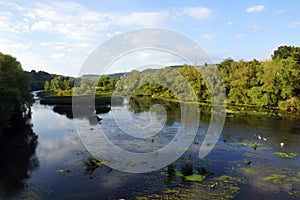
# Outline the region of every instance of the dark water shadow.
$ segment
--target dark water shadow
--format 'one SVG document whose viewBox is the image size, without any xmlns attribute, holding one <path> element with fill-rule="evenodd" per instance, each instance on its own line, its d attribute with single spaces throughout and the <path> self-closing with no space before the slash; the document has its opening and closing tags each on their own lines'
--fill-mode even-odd
<svg viewBox="0 0 300 200">
<path fill-rule="evenodd" d="M 26 187 L 26 181 L 30 178 L 30 174 L 39 167 L 39 163 L 38 159 L 36 155 L 36 150 L 38 143 L 38 136 L 34 133 L 32 129 L 32 125 L 28 116 L 19 116 L 14 118 L 12 124 L 11 128 L 7 128 L 3 130 L 0 136 L 0 157 L 1 161 L 0 170 L 0 195 L 1 193 L 5 196 L 1 198 L 3 198 L 12 196 L 14 194 L 18 191 Z"/>
</svg>

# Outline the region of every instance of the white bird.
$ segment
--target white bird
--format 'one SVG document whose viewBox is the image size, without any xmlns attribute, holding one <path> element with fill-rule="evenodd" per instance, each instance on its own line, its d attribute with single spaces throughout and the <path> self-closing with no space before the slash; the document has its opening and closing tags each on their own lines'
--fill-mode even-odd
<svg viewBox="0 0 300 200">
<path fill-rule="evenodd" d="M 283 147 L 284 145 L 283 141 L 281 144 L 280 142 L 280 146 Z"/>
<path fill-rule="evenodd" d="M 263 139 L 264 141 L 268 141 L 267 140 L 264 136 Z"/>
<path fill-rule="evenodd" d="M 258 134 L 258 139 L 262 140 L 261 139 L 263 138 L 259 135 Z"/>
</svg>

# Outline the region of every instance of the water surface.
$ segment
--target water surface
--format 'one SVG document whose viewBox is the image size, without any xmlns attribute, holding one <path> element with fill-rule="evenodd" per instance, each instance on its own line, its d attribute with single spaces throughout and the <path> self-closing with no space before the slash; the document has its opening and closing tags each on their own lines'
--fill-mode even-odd
<svg viewBox="0 0 300 200">
<path fill-rule="evenodd" d="M 232 183 L 239 190 L 230 198 L 227 194 L 227 199 L 298 199 L 300 195 L 300 158 L 281 158 L 274 152 L 282 152 L 300 154 L 300 121 L 260 117 L 228 117 L 221 136 L 215 147 L 205 159 L 198 159 L 198 152 L 208 127 L 211 115 L 201 114 L 199 128 L 196 137 L 187 152 L 171 165 L 180 173 L 186 164 L 192 164 L 194 173 L 203 168 L 214 173 L 201 182 L 192 182 L 170 173 L 167 168 L 148 173 L 136 174 L 120 172 L 104 165 L 92 171 L 86 169 L 84 161 L 91 156 L 84 147 L 75 129 L 74 120 L 89 120 L 85 118 L 72 119 L 70 113 L 55 109 L 55 105 L 41 105 L 37 99 L 32 108 L 32 115 L 30 120 L 19 120 L 19 125 L 7 130 L 12 135 L 1 136 L 0 143 L 1 156 L 0 177 L 0 198 L 47 199 L 132 199 L 138 198 L 151 199 L 156 194 L 175 193 L 179 191 L 192 199 L 212 199 L 212 193 L 220 197 L 223 181 L 216 179 L 224 175 L 241 178 L 245 181 Z M 111 111 L 97 115 L 103 119 L 99 126 L 107 131 L 109 139 L 121 148 L 136 152 L 146 152 L 153 151 L 162 147 L 170 142 L 181 125 L 180 119 L 180 107 L 179 103 L 163 102 L 153 102 L 149 100 L 131 101 L 130 106 L 131 115 L 146 123 L 145 115 L 149 114 L 149 105 L 160 103 L 167 108 L 166 113 L 157 111 L 156 116 L 167 114 L 165 124 L 160 133 L 149 138 L 138 139 L 124 134 L 114 121 Z M 266 137 L 266 141 L 257 139 L 257 134 Z M 207 187 L 215 182 L 220 183 L 214 188 Z M 67 170 L 67 173 L 61 173 L 57 170 Z M 257 149 L 252 148 L 253 143 L 257 144 Z M 246 160 L 252 161 L 250 165 L 246 164 Z M 280 147 L 280 142 L 284 142 L 284 147 Z"/>
</svg>

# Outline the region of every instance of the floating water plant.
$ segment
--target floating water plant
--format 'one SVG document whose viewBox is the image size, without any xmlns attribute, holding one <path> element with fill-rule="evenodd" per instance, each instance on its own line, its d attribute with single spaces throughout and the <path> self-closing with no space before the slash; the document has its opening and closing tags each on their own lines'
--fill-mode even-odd
<svg viewBox="0 0 300 200">
<path fill-rule="evenodd" d="M 163 200 L 167 199 L 178 200 L 184 199 L 187 200 L 197 199 L 206 200 L 212 200 L 210 199 L 219 200 L 228 200 L 236 198 L 239 193 L 240 189 L 237 184 L 241 184 L 245 183 L 245 179 L 234 177 L 224 175 L 219 177 L 215 177 L 210 180 L 204 181 L 199 184 L 197 183 L 193 185 L 193 189 L 186 187 L 176 187 L 168 188 L 161 193 L 157 194 L 153 194 L 147 195 L 142 194 L 136 198 L 139 200 L 150 200 L 154 199 Z"/>
<path fill-rule="evenodd" d="M 204 180 L 205 180 L 206 176 L 205 175 L 195 174 L 191 174 L 193 175 L 185 176 L 184 177 L 185 179 L 189 181 L 196 181 L 200 182 Z"/>
<path fill-rule="evenodd" d="M 57 171 L 57 172 L 62 173 L 70 173 L 70 170 L 60 169 L 58 170 Z"/>
<path fill-rule="evenodd" d="M 285 158 L 294 158 L 298 155 L 295 153 L 290 153 L 280 152 L 276 152 L 274 153 L 280 157 Z"/>
<path fill-rule="evenodd" d="M 84 163 L 86 167 L 87 170 L 89 171 L 93 171 L 97 168 L 104 165 L 105 163 L 95 158 L 89 158 L 85 160 Z"/>
<path fill-rule="evenodd" d="M 255 151 L 256 150 L 258 146 L 256 142 L 253 142 L 252 147 Z"/>
<path fill-rule="evenodd" d="M 298 200 L 300 196 L 300 179 L 299 172 L 296 172 L 291 170 L 278 168 L 273 166 L 267 165 L 252 165 L 248 168 L 239 168 L 238 171 L 242 172 L 246 178 L 248 178 L 249 183 L 256 186 L 262 188 L 263 190 L 277 192 L 283 191 L 294 197 L 297 197 Z"/>
</svg>

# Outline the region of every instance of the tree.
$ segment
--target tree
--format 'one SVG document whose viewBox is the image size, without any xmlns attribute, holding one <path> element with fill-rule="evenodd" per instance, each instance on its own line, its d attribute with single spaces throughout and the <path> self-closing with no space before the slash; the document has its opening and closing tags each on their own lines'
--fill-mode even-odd
<svg viewBox="0 0 300 200">
<path fill-rule="evenodd" d="M 300 63 L 300 47 L 297 47 L 284 45 L 284 46 L 277 47 L 279 48 L 273 52 L 275 53 L 272 55 L 272 59 L 274 60 L 279 59 L 286 59 L 290 57 L 292 57 L 294 61 L 296 61 L 299 65 Z"/>
<path fill-rule="evenodd" d="M 32 97 L 30 93 L 31 88 L 30 81 L 30 76 L 24 72 L 22 68 L 20 63 L 15 58 L 10 55 L 7 55 L 0 53 L 0 97 L 1 95 L 0 102 L 0 126 L 4 127 L 8 125 L 13 116 L 22 113 L 26 113 L 26 111 L 30 111 L 30 107 L 32 102 Z"/>
</svg>

